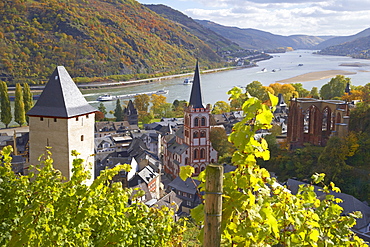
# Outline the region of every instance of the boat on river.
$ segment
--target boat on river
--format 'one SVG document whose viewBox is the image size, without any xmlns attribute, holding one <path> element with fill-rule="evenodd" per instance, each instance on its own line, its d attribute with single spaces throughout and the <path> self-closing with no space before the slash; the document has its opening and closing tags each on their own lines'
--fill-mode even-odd
<svg viewBox="0 0 370 247">
<path fill-rule="evenodd" d="M 119 99 L 128 99 L 133 98 L 136 96 L 140 95 L 144 95 L 145 94 L 149 96 L 155 94 L 168 94 L 169 90 L 157 90 L 159 91 L 155 91 L 147 92 L 137 93 L 122 95 L 111 95 L 107 94 L 99 96 L 97 99 L 97 101 L 111 101 Z"/>
<path fill-rule="evenodd" d="M 185 80 L 184 78 L 183 84 L 185 85 L 189 85 L 193 83 L 193 79 L 187 78 Z"/>
<path fill-rule="evenodd" d="M 112 101 L 116 99 L 116 96 L 113 96 L 109 94 L 104 94 L 106 95 L 102 95 L 97 98 L 98 101 Z"/>
</svg>

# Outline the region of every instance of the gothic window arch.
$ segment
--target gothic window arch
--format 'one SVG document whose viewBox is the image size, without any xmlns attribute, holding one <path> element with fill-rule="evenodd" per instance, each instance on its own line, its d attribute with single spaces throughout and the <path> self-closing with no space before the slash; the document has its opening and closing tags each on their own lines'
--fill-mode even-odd
<svg viewBox="0 0 370 247">
<path fill-rule="evenodd" d="M 199 168 L 197 167 L 195 167 L 195 174 L 198 174 L 199 172 Z"/>
<path fill-rule="evenodd" d="M 322 113 L 322 131 L 330 131 L 331 129 L 331 109 L 329 107 L 325 107 Z"/>
<path fill-rule="evenodd" d="M 200 158 L 203 159 L 205 158 L 205 150 L 203 147 L 200 151 Z"/>
<path fill-rule="evenodd" d="M 196 116 L 196 118 L 194 118 L 194 126 L 198 126 L 199 124 L 199 120 Z"/>
<path fill-rule="evenodd" d="M 203 117 L 201 119 L 201 126 L 206 126 L 206 119 L 207 118 Z"/>
<path fill-rule="evenodd" d="M 335 124 L 341 123 L 341 115 L 338 111 L 337 113 L 336 120 L 335 119 Z M 338 130 L 338 126 L 337 125 L 336 130 Z"/>
<path fill-rule="evenodd" d="M 198 131 L 194 131 L 196 132 L 193 132 L 193 138 L 198 138 Z"/>
<path fill-rule="evenodd" d="M 200 150 L 196 149 L 195 148 L 194 152 L 193 156 L 194 154 L 194 159 L 198 159 L 198 155 L 199 151 Z"/>
<path fill-rule="evenodd" d="M 203 131 L 200 133 L 200 137 L 206 137 L 206 133 L 207 132 Z"/>
</svg>

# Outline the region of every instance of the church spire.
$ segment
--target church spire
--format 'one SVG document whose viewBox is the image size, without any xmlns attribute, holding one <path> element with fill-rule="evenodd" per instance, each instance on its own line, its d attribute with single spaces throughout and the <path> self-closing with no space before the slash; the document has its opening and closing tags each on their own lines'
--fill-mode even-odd
<svg viewBox="0 0 370 247">
<path fill-rule="evenodd" d="M 197 59 L 196 66 L 193 81 L 193 83 L 190 97 L 189 106 L 191 106 L 194 108 L 204 108 L 203 103 L 201 91 L 200 81 L 200 77 L 198 61 Z"/>
</svg>

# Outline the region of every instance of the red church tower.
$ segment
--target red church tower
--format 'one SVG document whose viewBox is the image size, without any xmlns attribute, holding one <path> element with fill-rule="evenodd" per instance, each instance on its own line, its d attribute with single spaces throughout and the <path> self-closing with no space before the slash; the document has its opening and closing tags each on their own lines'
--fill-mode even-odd
<svg viewBox="0 0 370 247">
<path fill-rule="evenodd" d="M 175 140 L 165 140 L 164 160 L 164 165 L 165 171 L 174 177 L 178 176 L 179 170 L 181 166 L 188 165 L 194 167 L 196 176 L 202 171 L 203 171 L 208 164 L 217 162 L 217 151 L 213 149 L 210 140 L 210 108 L 204 107 L 202 97 L 198 61 L 195 70 L 192 88 L 188 107 L 185 108 L 184 119 L 184 124 L 183 128 L 178 130 L 175 135 Z"/>
</svg>

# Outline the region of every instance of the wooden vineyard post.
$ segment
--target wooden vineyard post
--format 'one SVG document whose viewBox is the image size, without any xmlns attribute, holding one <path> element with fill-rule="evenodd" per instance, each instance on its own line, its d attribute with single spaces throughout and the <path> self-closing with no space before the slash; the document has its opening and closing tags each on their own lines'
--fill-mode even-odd
<svg viewBox="0 0 370 247">
<path fill-rule="evenodd" d="M 206 171 L 206 178 L 205 201 L 204 210 L 205 214 L 204 231 L 204 247 L 219 247 L 221 240 L 221 231 L 222 209 L 222 199 L 223 177 L 223 165 L 214 165 L 212 164 L 207 166 Z"/>
</svg>

